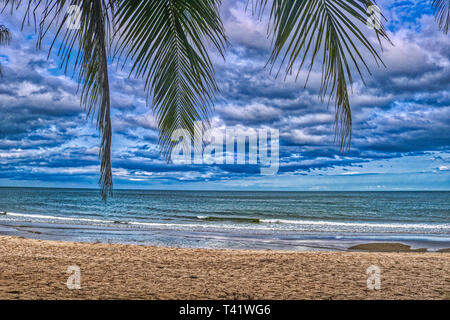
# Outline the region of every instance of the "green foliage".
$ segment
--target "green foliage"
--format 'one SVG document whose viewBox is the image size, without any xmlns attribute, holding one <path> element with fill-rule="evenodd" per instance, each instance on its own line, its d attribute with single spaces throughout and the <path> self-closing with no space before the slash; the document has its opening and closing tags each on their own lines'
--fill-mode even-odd
<svg viewBox="0 0 450 320">
<path fill-rule="evenodd" d="M 120 56 L 124 54 L 133 61 L 132 72 L 135 76 L 144 78 L 146 88 L 152 99 L 152 105 L 160 130 L 160 137 L 159 142 L 165 156 L 170 160 L 170 153 L 175 143 L 171 140 L 171 136 L 174 131 L 181 128 L 194 132 L 194 121 L 208 122 L 211 115 L 211 109 L 215 95 L 218 89 L 214 77 L 214 69 L 208 54 L 207 43 L 211 42 L 223 57 L 226 41 L 223 26 L 219 16 L 219 1 L 215 0 L 142 1 L 133 0 L 121 2 L 117 10 L 117 27 L 119 31 L 118 44 L 116 50 Z"/>
<path fill-rule="evenodd" d="M 367 1 L 343 1 L 339 0 L 297 1 L 274 0 L 270 10 L 271 28 L 270 28 L 273 39 L 273 49 L 269 61 L 273 65 L 280 60 L 279 72 L 284 65 L 286 75 L 291 73 L 298 63 L 296 79 L 304 66 L 308 71 L 308 75 L 305 81 L 305 87 L 314 63 L 320 63 L 322 68 L 320 95 L 323 100 L 327 95 L 330 99 L 334 98 L 336 138 L 342 151 L 350 147 L 352 121 L 348 90 L 353 81 L 352 64 L 363 81 L 362 66 L 370 73 L 368 66 L 364 57 L 363 50 L 378 63 L 382 63 L 380 56 L 364 34 L 368 17 L 367 8 L 374 3 Z M 381 21 L 380 26 L 374 30 L 378 40 L 382 38 L 389 40 Z M 258 0 L 256 5 L 260 7 L 260 14 L 262 15 L 267 4 L 267 0 Z"/>
</svg>

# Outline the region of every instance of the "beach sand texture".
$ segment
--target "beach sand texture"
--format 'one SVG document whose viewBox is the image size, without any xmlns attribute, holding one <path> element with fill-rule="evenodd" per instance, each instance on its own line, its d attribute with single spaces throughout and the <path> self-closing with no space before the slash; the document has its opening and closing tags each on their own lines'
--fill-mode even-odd
<svg viewBox="0 0 450 320">
<path fill-rule="evenodd" d="M 44 241 L 2 236 L 0 240 L 0 299 L 7 299 L 450 299 L 450 253 L 404 252 L 312 252 L 250 251 L 170 248 L 129 245 Z M 381 290 L 368 290 L 366 269 L 371 265 L 378 265 L 381 270 Z M 69 290 L 66 284 L 68 277 L 67 268 L 72 265 L 79 265 L 81 272 L 81 290 Z"/>
</svg>

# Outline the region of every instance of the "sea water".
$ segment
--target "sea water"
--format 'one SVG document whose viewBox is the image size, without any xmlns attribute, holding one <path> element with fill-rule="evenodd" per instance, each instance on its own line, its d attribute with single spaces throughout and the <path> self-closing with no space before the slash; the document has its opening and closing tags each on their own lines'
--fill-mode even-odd
<svg viewBox="0 0 450 320">
<path fill-rule="evenodd" d="M 415 247 L 424 247 L 433 250 L 450 246 L 450 192 L 260 192 L 115 190 L 114 196 L 105 203 L 101 199 L 96 189 L 17 188 L 0 187 L 0 234 L 24 236 L 30 238 L 72 241 L 124 243 L 186 247 L 246 249 L 318 250 L 344 250 L 354 244 L 373 242 L 401 242 Z"/>
</svg>

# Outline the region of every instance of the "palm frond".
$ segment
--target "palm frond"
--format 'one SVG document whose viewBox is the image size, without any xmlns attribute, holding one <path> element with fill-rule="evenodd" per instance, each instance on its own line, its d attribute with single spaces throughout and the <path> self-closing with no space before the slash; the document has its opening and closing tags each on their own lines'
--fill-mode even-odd
<svg viewBox="0 0 450 320">
<path fill-rule="evenodd" d="M 435 13 L 435 18 L 438 23 L 440 29 L 446 34 L 448 33 L 450 21 L 450 0 L 433 0 L 432 7 L 434 9 Z"/>
<path fill-rule="evenodd" d="M 77 3 L 81 9 L 80 29 L 74 32 L 70 30 L 66 31 L 65 37 L 66 41 L 60 48 L 60 54 L 62 51 L 63 59 L 68 64 L 71 58 L 73 43 L 77 41 L 80 49 L 77 57 L 75 61 L 75 67 L 79 67 L 79 82 L 83 84 L 81 94 L 81 102 L 87 109 L 89 114 L 96 112 L 97 127 L 101 135 L 101 144 L 99 154 L 101 161 L 99 185 L 100 185 L 102 198 L 106 200 L 107 196 L 112 194 L 112 189 L 113 183 L 112 176 L 111 153 L 111 141 L 112 135 L 111 112 L 110 91 L 108 69 L 108 56 L 107 49 L 109 42 L 111 30 L 110 21 L 108 10 L 109 3 L 104 0 L 84 0 Z"/>
<path fill-rule="evenodd" d="M 9 44 L 11 39 L 11 35 L 9 29 L 2 25 L 0 25 L 0 45 L 7 45 Z M 3 74 L 3 71 L 1 63 L 0 65 L 0 76 L 4 75 Z"/>
<path fill-rule="evenodd" d="M 277 75 L 285 65 L 286 75 L 292 73 L 295 63 L 299 63 L 297 77 L 304 66 L 308 68 L 308 75 L 305 82 L 305 87 L 315 62 L 320 59 L 322 64 L 322 73 L 320 95 L 323 99 L 328 95 L 330 99 L 334 98 L 335 112 L 335 137 L 342 151 L 350 147 L 352 122 L 348 90 L 353 81 L 352 66 L 364 81 L 361 68 L 365 69 L 370 73 L 368 65 L 361 52 L 361 48 L 365 48 L 377 63 L 382 63 L 380 56 L 367 38 L 359 24 L 366 24 L 369 15 L 366 9 L 374 3 L 363 0 L 358 1 L 324 0 L 273 0 L 270 11 L 271 24 L 270 28 L 273 39 L 273 49 L 269 62 L 273 68 L 276 62 L 280 60 L 280 65 Z M 389 40 L 382 23 L 375 31 L 378 41 L 382 38 Z M 262 13 L 267 4 L 267 0 L 257 0 Z"/>
<path fill-rule="evenodd" d="M 112 36 L 112 20 L 111 12 L 116 0 L 49 0 L 45 2 L 30 0 L 6 0 L 6 5 L 10 4 L 12 9 L 16 9 L 24 2 L 27 7 L 26 14 L 23 20 L 23 25 L 32 15 L 39 32 L 38 47 L 40 47 L 43 39 L 52 25 L 59 21 L 59 25 L 49 51 L 49 56 L 58 40 L 60 44 L 57 54 L 61 57 L 61 67 L 67 72 L 69 67 L 78 72 L 78 82 L 81 87 L 81 103 L 90 115 L 96 112 L 97 127 L 101 135 L 101 144 L 99 154 L 101 161 L 101 175 L 99 181 L 102 199 L 106 200 L 107 196 L 112 194 L 111 143 L 112 135 L 110 93 L 108 71 L 108 49 L 110 40 Z M 76 6 L 79 11 L 79 27 L 69 28 L 67 24 L 69 17 L 68 6 Z M 39 21 L 37 21 L 35 12 L 40 9 Z"/>
<path fill-rule="evenodd" d="M 11 34 L 8 28 L 5 27 L 7 26 L 1 25 L 0 26 L 0 45 L 8 45 L 11 39 Z"/>
<path fill-rule="evenodd" d="M 169 161 L 171 151 L 176 142 L 171 140 L 172 133 L 178 129 L 184 129 L 193 133 L 195 129 L 194 121 L 201 121 L 208 123 L 210 117 L 213 100 L 218 89 L 214 77 L 214 69 L 209 56 L 208 43 L 212 44 L 223 56 L 227 41 L 219 14 L 220 0 L 156 0 L 150 1 L 126 0 L 121 2 L 117 9 L 117 19 L 116 23 L 119 33 L 116 53 L 126 61 L 131 58 L 132 64 L 131 74 L 143 78 L 160 130 L 159 144 L 165 157 Z"/>
</svg>

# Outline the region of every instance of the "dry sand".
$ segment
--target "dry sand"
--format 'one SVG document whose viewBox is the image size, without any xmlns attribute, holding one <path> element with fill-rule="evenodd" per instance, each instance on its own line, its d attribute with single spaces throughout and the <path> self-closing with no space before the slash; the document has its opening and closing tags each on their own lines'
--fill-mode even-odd
<svg viewBox="0 0 450 320">
<path fill-rule="evenodd" d="M 404 252 L 299 252 L 187 249 L 126 245 L 62 242 L 35 240 L 4 236 L 0 238 L 0 299 L 7 299 L 450 299 L 450 253 Z M 69 265 L 78 265 L 81 269 L 81 290 L 69 290 L 65 284 L 69 276 L 66 272 Z M 366 269 L 371 265 L 378 265 L 381 269 L 381 290 L 368 290 Z"/>
</svg>

